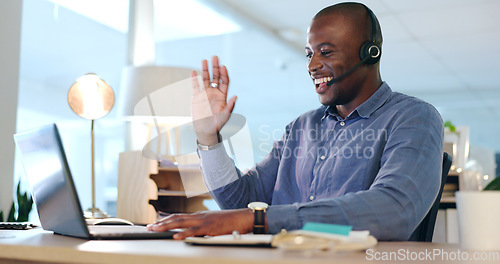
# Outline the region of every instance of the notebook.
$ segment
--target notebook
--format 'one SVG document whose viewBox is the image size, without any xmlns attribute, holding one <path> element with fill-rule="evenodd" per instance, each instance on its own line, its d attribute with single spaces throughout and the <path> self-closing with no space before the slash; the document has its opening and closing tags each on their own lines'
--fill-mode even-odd
<svg viewBox="0 0 500 264">
<path fill-rule="evenodd" d="M 20 152 L 20 156 L 29 181 L 34 202 L 37 208 L 40 221 L 42 228 L 61 235 L 90 239 L 170 239 L 176 231 L 158 232 L 148 231 L 145 226 L 115 225 L 94 226 L 86 224 L 82 209 L 71 174 L 58 129 L 54 123 L 34 130 L 13 135 L 15 142 Z"/>
</svg>

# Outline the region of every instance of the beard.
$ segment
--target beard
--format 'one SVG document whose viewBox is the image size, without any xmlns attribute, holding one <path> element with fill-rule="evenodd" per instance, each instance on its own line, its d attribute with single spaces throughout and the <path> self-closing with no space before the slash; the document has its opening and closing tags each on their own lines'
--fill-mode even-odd
<svg viewBox="0 0 500 264">
<path fill-rule="evenodd" d="M 320 94 L 319 97 L 320 103 L 326 106 L 346 105 L 354 100 L 359 93 L 359 87 L 354 87 L 338 86 L 338 84 L 334 84 L 328 88 L 330 90 L 323 94 Z"/>
</svg>

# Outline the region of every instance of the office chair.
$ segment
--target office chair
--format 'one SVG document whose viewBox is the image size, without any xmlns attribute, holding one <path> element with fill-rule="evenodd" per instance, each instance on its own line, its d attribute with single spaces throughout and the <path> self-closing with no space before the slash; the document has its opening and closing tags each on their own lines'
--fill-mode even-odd
<svg viewBox="0 0 500 264">
<path fill-rule="evenodd" d="M 445 152 L 443 156 L 442 179 L 440 188 L 437 196 L 432 206 L 429 211 L 425 217 L 417 227 L 410 237 L 409 241 L 432 242 L 432 239 L 436 220 L 443 189 L 445 183 L 451 166 L 452 160 L 451 156 Z"/>
</svg>

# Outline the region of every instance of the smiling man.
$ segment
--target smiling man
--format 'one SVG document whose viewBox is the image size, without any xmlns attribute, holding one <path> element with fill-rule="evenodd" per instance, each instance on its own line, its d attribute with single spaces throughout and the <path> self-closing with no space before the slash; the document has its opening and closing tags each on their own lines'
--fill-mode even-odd
<svg viewBox="0 0 500 264">
<path fill-rule="evenodd" d="M 219 67 L 218 57 L 213 58 L 212 80 L 209 75 L 207 60 L 202 63 L 203 86 L 207 88 L 200 90 L 197 82 L 194 78 L 193 120 L 204 120 L 195 123 L 203 174 L 210 192 L 223 210 L 188 214 L 175 214 L 149 226 L 151 230 L 161 231 L 176 228 L 185 228 L 174 237 L 180 240 L 188 236 L 229 234 L 234 230 L 244 233 L 277 233 L 283 228 L 288 230 L 299 229 L 307 222 L 315 222 L 351 225 L 356 230 L 368 230 L 380 240 L 408 240 L 433 203 L 439 189 L 442 159 L 443 125 L 439 113 L 429 104 L 413 97 L 394 92 L 382 81 L 379 70 L 382 40 L 381 30 L 375 15 L 366 6 L 356 3 L 342 3 L 322 9 L 312 20 L 305 49 L 308 60 L 307 67 L 322 107 L 305 113 L 289 123 L 282 138 L 275 142 L 268 156 L 245 174 L 239 171 L 226 153 L 218 133 L 227 121 L 235 105 L 236 97 L 226 99 L 229 81 L 226 67 Z M 207 98 L 214 116 L 205 120 L 201 104 L 202 98 Z"/>
<path fill-rule="evenodd" d="M 381 54 L 381 48 L 382 40 L 380 28 L 374 14 L 368 8 L 355 4 L 342 4 L 321 11 L 314 17 L 308 32 L 308 42 L 305 49 L 308 60 L 308 70 L 315 83 L 320 103 L 327 106 L 335 105 L 340 115 L 344 117 L 351 113 L 354 109 L 365 101 L 379 88 L 382 83 L 379 71 L 379 61 Z M 364 63 L 364 67 L 360 67 Z"/>
</svg>

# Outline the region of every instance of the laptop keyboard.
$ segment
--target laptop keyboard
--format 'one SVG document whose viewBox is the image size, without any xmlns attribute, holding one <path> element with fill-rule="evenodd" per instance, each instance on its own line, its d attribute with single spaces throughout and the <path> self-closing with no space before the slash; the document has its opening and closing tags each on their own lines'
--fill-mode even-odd
<svg viewBox="0 0 500 264">
<path fill-rule="evenodd" d="M 25 230 L 30 229 L 36 227 L 36 225 L 30 223 L 22 222 L 0 222 L 0 229 L 13 230 Z"/>
<path fill-rule="evenodd" d="M 137 233 L 151 233 L 154 231 L 148 231 L 146 227 L 144 226 L 131 226 L 127 225 L 119 226 L 121 225 L 100 226 L 94 226 L 90 225 L 92 226 L 88 226 L 89 232 L 94 235 L 99 234 L 97 235 L 106 234 L 111 234 L 109 235 L 115 234 L 120 235 L 118 234 Z"/>
</svg>

